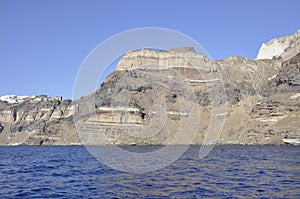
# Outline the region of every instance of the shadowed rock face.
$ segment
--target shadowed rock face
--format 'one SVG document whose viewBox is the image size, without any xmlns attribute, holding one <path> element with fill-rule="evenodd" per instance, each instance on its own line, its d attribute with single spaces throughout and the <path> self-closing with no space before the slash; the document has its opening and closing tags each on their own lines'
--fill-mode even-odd
<svg viewBox="0 0 300 199">
<path fill-rule="evenodd" d="M 23 98 L 20 103 L 11 103 L 0 101 L 0 123 L 2 127 L 2 131 L 0 135 L 0 144 L 32 144 L 36 145 L 45 144 L 62 144 L 73 143 L 78 140 L 78 136 L 73 132 L 75 132 L 72 119 L 74 103 L 70 100 L 63 100 L 59 97 L 50 98 L 43 95 L 42 96 Z"/>
<path fill-rule="evenodd" d="M 189 144 L 191 139 L 194 144 L 210 143 L 231 144 L 282 144 L 282 138 L 299 138 L 300 104 L 300 67 L 299 38 L 296 33 L 293 38 L 287 37 L 276 39 L 288 45 L 277 58 L 255 60 L 239 57 L 232 57 L 222 60 L 211 60 L 195 52 L 194 48 L 181 48 L 162 51 L 147 49 L 128 52 L 120 61 L 116 71 L 112 72 L 97 91 L 76 101 L 66 100 L 44 96 L 31 97 L 19 99 L 15 97 L 13 103 L 0 101 L 0 144 L 24 144 L 47 145 L 78 144 L 80 140 L 85 144 Z M 215 134 L 219 127 L 220 132 Z"/>
</svg>

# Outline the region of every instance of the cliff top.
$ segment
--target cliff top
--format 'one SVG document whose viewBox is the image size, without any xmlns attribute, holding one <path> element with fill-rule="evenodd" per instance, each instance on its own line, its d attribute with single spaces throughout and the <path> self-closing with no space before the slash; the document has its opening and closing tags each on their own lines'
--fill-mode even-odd
<svg viewBox="0 0 300 199">
<path fill-rule="evenodd" d="M 268 59 L 277 58 L 282 55 L 284 59 L 288 59 L 292 57 L 288 54 L 291 54 L 288 52 L 294 51 L 292 54 L 294 55 L 298 53 L 299 53 L 299 47 L 300 33 L 300 29 L 294 34 L 272 39 L 268 42 L 262 44 L 256 59 Z"/>
</svg>

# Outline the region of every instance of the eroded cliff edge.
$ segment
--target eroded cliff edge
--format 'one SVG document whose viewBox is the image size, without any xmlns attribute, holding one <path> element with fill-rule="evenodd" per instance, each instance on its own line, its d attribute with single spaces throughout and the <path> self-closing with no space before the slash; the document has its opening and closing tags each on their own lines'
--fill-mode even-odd
<svg viewBox="0 0 300 199">
<path fill-rule="evenodd" d="M 210 144 L 214 143 L 225 144 L 281 144 L 284 138 L 300 138 L 300 72 L 299 31 L 294 35 L 281 38 L 273 39 L 262 47 L 256 60 L 239 57 L 232 57 L 222 60 L 210 60 L 204 56 L 199 54 L 192 48 L 181 48 L 164 51 L 145 49 L 128 52 L 120 61 L 116 70 L 109 75 L 101 86 L 96 92 L 77 101 L 63 100 L 59 97 L 51 98 L 44 96 L 30 97 L 8 102 L 0 100 L 0 144 L 7 145 L 27 144 L 32 145 L 59 145 L 80 144 L 80 140 L 85 144 L 186 144 L 189 139 L 189 125 L 183 124 L 185 120 L 191 119 L 192 123 L 196 119 L 195 135 L 193 139 L 194 144 Z M 211 123 L 221 119 L 225 122 L 220 135 L 212 136 L 208 135 Z M 178 131 L 183 126 L 187 133 L 178 137 Z M 197 116 L 192 116 L 191 107 L 196 110 Z M 273 43 L 279 50 L 272 50 Z M 215 109 L 221 110 L 215 113 Z"/>
</svg>

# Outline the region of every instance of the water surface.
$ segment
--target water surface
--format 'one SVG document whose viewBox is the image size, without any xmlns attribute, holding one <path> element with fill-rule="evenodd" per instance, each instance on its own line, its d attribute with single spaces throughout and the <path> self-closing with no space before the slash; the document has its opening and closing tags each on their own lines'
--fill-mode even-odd
<svg viewBox="0 0 300 199">
<path fill-rule="evenodd" d="M 100 163 L 88 153 L 84 147 L 80 146 L 73 147 L 59 146 L 47 146 L 43 147 L 27 146 L 17 146 L 13 147 L 0 147 L 0 198 L 138 198 L 240 198 L 251 198 L 255 197 L 264 198 L 300 198 L 300 147 L 276 146 L 218 146 L 204 159 L 198 159 L 199 147 L 192 147 L 178 160 L 164 169 L 144 174 L 131 174 L 114 170 Z M 156 150 L 154 146 L 132 146 L 131 151 Z"/>
</svg>

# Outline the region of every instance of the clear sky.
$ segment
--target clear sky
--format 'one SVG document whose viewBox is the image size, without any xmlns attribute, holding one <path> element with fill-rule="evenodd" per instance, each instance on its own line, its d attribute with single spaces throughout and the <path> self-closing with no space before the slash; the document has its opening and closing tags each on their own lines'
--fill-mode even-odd
<svg viewBox="0 0 300 199">
<path fill-rule="evenodd" d="M 0 76 L 0 95 L 14 94 L 19 95 L 34 95 L 45 94 L 49 96 L 62 96 L 66 98 L 72 98 L 73 85 L 78 69 L 88 53 L 102 41 L 115 34 L 129 29 L 145 27 L 162 27 L 177 30 L 191 37 L 201 44 L 209 53 L 213 59 L 221 59 L 229 56 L 236 55 L 252 58 L 256 57 L 257 53 L 262 42 L 265 42 L 272 38 L 295 33 L 300 27 L 300 0 L 225 0 L 209 0 L 205 1 L 197 0 L 109 0 L 105 1 L 77 0 L 0 0 L 0 65 L 1 69 Z"/>
</svg>

